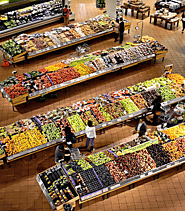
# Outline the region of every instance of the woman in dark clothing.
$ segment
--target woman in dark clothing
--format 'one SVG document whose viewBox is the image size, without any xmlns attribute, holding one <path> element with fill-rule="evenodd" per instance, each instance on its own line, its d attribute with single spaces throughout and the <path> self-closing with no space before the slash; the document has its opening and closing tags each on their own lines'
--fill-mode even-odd
<svg viewBox="0 0 185 211">
<path fill-rule="evenodd" d="M 152 104 L 154 105 L 152 112 L 154 114 L 153 119 L 153 125 L 157 125 L 158 124 L 158 120 L 161 110 L 160 106 L 161 108 L 162 97 L 159 95 L 153 102 Z"/>
<path fill-rule="evenodd" d="M 181 17 L 182 19 L 182 34 L 184 32 L 185 26 L 185 13 L 184 11 Z"/>
<path fill-rule="evenodd" d="M 69 148 L 72 148 L 72 144 L 75 143 L 76 143 L 76 138 L 74 134 L 74 133 L 71 132 L 71 128 L 68 126 L 66 126 L 64 130 L 66 135 L 66 142 Z"/>
</svg>

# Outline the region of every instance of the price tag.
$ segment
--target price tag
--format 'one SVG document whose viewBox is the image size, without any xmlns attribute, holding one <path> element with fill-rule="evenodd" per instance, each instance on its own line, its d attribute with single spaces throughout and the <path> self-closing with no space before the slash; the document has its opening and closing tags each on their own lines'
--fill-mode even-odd
<svg viewBox="0 0 185 211">
<path fill-rule="evenodd" d="M 149 172 L 148 175 L 152 175 L 153 173 L 154 172 Z"/>
<path fill-rule="evenodd" d="M 80 134 L 83 134 L 85 132 L 81 131 Z"/>
<path fill-rule="evenodd" d="M 133 114 L 129 114 L 129 117 L 133 117 Z"/>
<path fill-rule="evenodd" d="M 108 188 L 104 188 L 103 191 L 103 192 L 107 192 L 108 190 Z"/>
<path fill-rule="evenodd" d="M 121 121 L 121 118 L 120 118 L 116 120 L 118 121 L 117 122 Z"/>
<path fill-rule="evenodd" d="M 120 187 L 120 184 L 119 184 L 112 186 L 110 189 L 112 190 L 116 188 Z"/>
<path fill-rule="evenodd" d="M 108 122 L 108 125 L 112 124 L 112 122 Z"/>
<path fill-rule="evenodd" d="M 145 174 L 143 174 L 139 176 L 141 177 L 139 178 L 144 178 L 145 176 Z"/>
<path fill-rule="evenodd" d="M 168 168 L 170 168 L 172 166 L 168 164 L 167 167 Z"/>
<path fill-rule="evenodd" d="M 177 161 L 176 160 L 175 165 L 179 164 L 179 161 Z"/>
<path fill-rule="evenodd" d="M 106 122 L 105 124 L 102 124 L 102 127 L 105 127 L 106 126 Z"/>
</svg>

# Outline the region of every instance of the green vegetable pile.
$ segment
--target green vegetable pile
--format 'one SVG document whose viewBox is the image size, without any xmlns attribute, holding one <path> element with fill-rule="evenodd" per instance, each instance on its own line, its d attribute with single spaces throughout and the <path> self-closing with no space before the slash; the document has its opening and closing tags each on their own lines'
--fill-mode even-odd
<svg viewBox="0 0 185 211">
<path fill-rule="evenodd" d="M 83 157 L 82 159 L 76 160 L 77 165 L 79 166 L 84 170 L 86 170 L 92 168 L 92 167 Z"/>
<path fill-rule="evenodd" d="M 114 118 L 109 114 L 107 113 L 105 108 L 103 107 L 99 107 L 99 109 L 103 115 L 106 119 L 108 121 L 110 121 Z"/>
<path fill-rule="evenodd" d="M 68 120 L 75 132 L 79 132 L 85 130 L 85 125 L 81 118 L 78 114 L 71 116 L 67 118 Z"/>
<path fill-rule="evenodd" d="M 135 112 L 139 110 L 137 106 L 133 103 L 133 100 L 132 102 L 130 98 L 125 98 L 127 99 L 120 100 L 120 102 L 124 107 L 128 114 Z"/>
<path fill-rule="evenodd" d="M 49 141 L 49 142 L 55 140 L 60 139 L 61 137 L 60 129 L 56 127 L 54 123 L 49 123 L 51 124 L 43 125 L 42 128 L 43 131 L 47 137 Z"/>
<path fill-rule="evenodd" d="M 174 93 L 169 87 L 170 86 L 165 86 L 163 87 L 162 87 L 156 90 L 157 91 L 160 96 L 161 94 L 161 98 L 162 96 L 163 101 L 166 101 L 176 98 L 175 94 Z"/>
<path fill-rule="evenodd" d="M 17 55 L 22 53 L 23 51 L 21 45 L 18 44 L 11 39 L 8 40 L 2 44 L 3 49 L 9 54 L 13 57 Z"/>
<path fill-rule="evenodd" d="M 99 166 L 105 163 L 112 161 L 112 159 L 110 158 L 102 152 L 101 152 L 91 155 L 88 156 L 88 159 L 93 162 L 96 166 Z"/>
</svg>

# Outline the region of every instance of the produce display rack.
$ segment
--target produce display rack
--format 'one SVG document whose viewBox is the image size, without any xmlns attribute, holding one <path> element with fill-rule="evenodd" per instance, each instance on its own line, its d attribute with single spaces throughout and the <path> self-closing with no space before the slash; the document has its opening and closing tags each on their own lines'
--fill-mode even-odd
<svg viewBox="0 0 185 211">
<path fill-rule="evenodd" d="M 58 45 L 51 46 L 41 50 L 29 53 L 28 54 L 27 59 L 29 59 L 48 53 L 65 48 L 82 43 L 90 40 L 94 39 L 111 34 L 112 32 L 113 34 L 113 29 L 108 29 L 102 32 L 99 32 L 91 35 L 87 35 L 87 36 L 72 40 L 68 42 L 64 43 L 62 43 Z"/>
<path fill-rule="evenodd" d="M 79 83 L 89 80 L 94 78 L 99 77 L 106 74 L 117 71 L 120 69 L 124 69 L 128 68 L 132 66 L 134 66 L 142 62 L 145 62 L 151 60 L 155 57 L 155 54 L 147 56 L 146 56 L 137 60 L 133 60 L 133 61 L 117 65 L 116 65 L 113 67 L 109 68 L 89 74 L 89 75 L 82 76 L 78 78 L 70 80 L 70 81 L 62 83 L 62 84 L 55 85 L 51 87 L 45 89 L 32 93 L 29 94 L 28 99 L 29 100 L 36 98 L 44 94 L 48 94 L 52 92 L 58 91 L 58 90 L 66 88 Z"/>
<path fill-rule="evenodd" d="M 100 32 L 84 36 L 64 43 L 59 43 L 61 44 L 51 46 L 40 50 L 28 53 L 27 51 L 18 55 L 15 57 L 10 56 L 2 47 L 3 46 L 0 46 L 0 50 L 1 50 L 3 54 L 6 59 L 11 61 L 13 64 L 30 59 L 52 52 L 59 50 L 75 45 L 88 41 L 94 39 L 104 36 L 114 33 L 113 28 L 112 28 Z M 125 23 L 125 30 L 128 30 L 128 34 L 130 32 L 131 24 L 131 22 L 127 21 Z"/>
<path fill-rule="evenodd" d="M 2 50 L 3 56 L 4 58 L 12 62 L 12 63 L 16 63 L 22 61 L 24 61 L 26 59 L 27 53 L 26 51 L 22 52 L 22 53 L 17 55 L 13 57 L 6 52 L 2 47 L 1 45 L 0 47 L 1 52 Z"/>
<path fill-rule="evenodd" d="M 95 192 L 78 198 L 76 201 L 79 200 L 80 209 L 82 209 L 82 205 L 94 199 L 101 197 L 102 197 L 104 201 L 106 194 L 108 199 L 110 193 L 115 191 L 124 187 L 128 187 L 129 185 L 129 189 L 134 188 L 136 183 L 140 181 L 144 180 L 148 178 L 153 177 L 154 179 L 159 178 L 159 174 L 163 172 L 167 171 L 173 168 L 177 168 L 177 171 L 185 162 L 185 157 L 181 157 L 181 158 L 177 160 L 166 164 L 141 174 L 124 180 L 107 187 L 103 188 L 102 189 Z M 148 141 L 125 150 L 125 153 L 132 153 L 143 149 L 154 144 L 158 144 L 158 139 L 152 139 L 146 136 L 148 140 Z M 100 151 L 103 152 L 107 150 L 116 157 L 117 156 L 118 157 L 115 153 L 110 150 L 110 148 L 118 146 L 131 140 L 136 135 L 133 135 L 118 143 L 113 144 L 105 147 Z M 66 175 L 69 179 L 74 188 L 79 188 L 77 187 L 76 187 L 72 177 L 68 174 L 64 166 L 62 164 L 62 167 Z M 47 192 L 44 188 L 44 186 L 40 180 L 38 174 L 37 176 L 37 180 L 47 199 L 48 199 Z M 52 203 L 48 200 L 51 206 Z M 98 179 L 98 174 L 97 177 Z"/>
<path fill-rule="evenodd" d="M 58 45 L 51 46 L 41 50 L 32 52 L 30 53 L 25 52 L 24 55 L 19 55 L 15 58 L 13 58 L 2 48 L 0 48 L 0 49 L 5 57 L 6 58 L 12 62 L 14 64 L 19 62 L 24 61 L 28 59 L 32 59 L 32 58 L 46 54 L 51 52 L 65 48 L 82 43 L 86 41 L 87 41 L 98 38 L 104 36 L 108 35 L 114 32 L 113 29 L 107 29 L 107 30 L 83 37 L 76 39 L 70 41 L 65 43 L 62 43 Z M 127 29 L 130 30 L 130 25 L 129 23 Z"/>
<path fill-rule="evenodd" d="M 103 130 L 107 128 L 121 123 L 124 122 L 126 123 L 126 121 L 130 120 L 139 116 L 151 114 L 152 107 L 150 107 L 148 108 L 142 109 L 133 113 L 125 115 L 116 119 L 111 120 L 111 121 L 99 124 L 96 126 L 95 127 L 96 131 Z M 57 145 L 62 142 L 65 142 L 64 136 L 63 138 L 49 142 L 31 149 L 12 155 L 7 157 L 7 162 L 11 162 L 18 159 L 22 158 L 26 156 L 34 154 L 38 152 L 54 146 Z M 177 98 L 176 98 L 162 103 L 162 106 L 165 106 L 174 104 L 182 101 L 185 100 L 185 96 Z M 85 134 L 85 130 L 75 133 L 75 136 L 78 138 L 83 137 Z"/>
<path fill-rule="evenodd" d="M 41 145 L 27 150 L 23 151 L 13 155 L 7 157 L 7 162 L 11 162 L 22 158 L 36 153 L 52 147 L 58 145 L 60 143 L 66 142 L 65 141 L 62 137 L 61 139 L 55 140 Z"/>
<path fill-rule="evenodd" d="M 36 21 L 25 24 L 18 26 L 8 29 L 0 31 L 0 38 L 3 38 L 9 36 L 14 35 L 16 34 L 24 31 L 24 32 L 31 29 L 46 25 L 60 20 L 62 16 L 61 14 L 58 14 L 56 15 L 43 18 L 43 20 L 36 20 Z"/>
<path fill-rule="evenodd" d="M 171 26 L 170 25 L 170 30 L 172 30 L 172 25 L 176 25 L 174 24 L 177 23 L 177 28 L 179 25 L 179 18 L 176 17 L 178 16 L 171 18 L 173 19 L 165 19 L 162 17 L 155 16 L 153 13 L 151 16 L 150 14 L 150 24 L 152 21 L 152 17 L 154 20 L 154 25 L 157 25 L 157 20 L 160 19 L 161 21 L 165 21 L 165 29 L 167 29 L 167 25 L 170 24 Z"/>
<path fill-rule="evenodd" d="M 184 11 L 185 9 L 185 5 L 179 8 L 175 9 L 174 10 L 168 7 L 168 5 L 166 6 L 165 4 L 164 6 L 160 5 L 157 3 L 155 3 L 155 6 L 156 10 L 162 9 L 163 8 L 167 9 L 171 12 L 176 12 L 178 14 Z"/>
<path fill-rule="evenodd" d="M 125 187 L 128 187 L 128 185 L 130 190 L 132 184 L 134 189 L 136 183 L 151 177 L 154 177 L 154 179 L 159 178 L 159 174 L 169 170 L 176 167 L 177 167 L 178 170 L 180 165 L 181 167 L 185 162 L 185 158 L 182 158 L 178 160 L 177 161 L 171 162 L 167 164 L 150 171 L 144 173 L 140 175 L 127 179 L 126 180 L 103 189 L 93 194 L 87 196 L 87 198 L 83 198 L 83 200 L 79 200 L 79 204 L 81 209 L 83 204 L 94 199 L 101 197 L 102 196 L 104 200 L 106 194 L 108 199 L 110 193 Z"/>
<path fill-rule="evenodd" d="M 124 9 L 125 9 L 125 15 L 127 15 L 128 11 L 128 9 L 131 9 L 131 13 L 133 14 L 135 10 L 136 12 L 136 19 L 138 19 L 139 13 L 142 15 L 142 21 L 146 13 L 148 13 L 148 18 L 150 15 L 150 8 L 147 9 L 149 10 L 145 10 L 133 8 L 132 8 L 128 6 L 124 5 L 120 7 Z"/>
<path fill-rule="evenodd" d="M 162 61 L 164 61 L 164 57 L 165 57 L 167 52 L 169 51 L 166 50 L 164 51 L 155 51 L 155 57 L 154 64 L 156 61 L 157 60 L 162 58 Z"/>
<path fill-rule="evenodd" d="M 47 190 L 40 176 L 41 173 L 43 173 L 48 170 L 52 168 L 50 168 L 42 172 L 37 175 L 36 179 L 40 187 L 49 203 L 53 210 L 64 211 L 63 206 L 63 205 L 67 203 L 72 204 L 70 205 L 74 208 L 76 207 L 76 203 L 79 199 L 79 195 L 78 197 L 77 192 L 76 194 L 77 196 L 61 205 L 57 207 L 56 207 Z M 70 183 L 74 190 L 75 192 L 75 189 L 72 183 Z M 65 174 L 62 168 L 61 167 L 61 171 L 62 169 L 64 176 Z M 59 166 L 59 164 L 58 164 L 53 167 L 55 167 Z M 69 179 L 68 182 L 70 182 Z"/>
</svg>

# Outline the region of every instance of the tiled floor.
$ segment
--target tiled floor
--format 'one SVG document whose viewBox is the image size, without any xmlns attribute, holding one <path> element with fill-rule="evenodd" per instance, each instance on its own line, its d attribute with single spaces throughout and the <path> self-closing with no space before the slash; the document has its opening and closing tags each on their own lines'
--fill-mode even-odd
<svg viewBox="0 0 185 211">
<path fill-rule="evenodd" d="M 115 90 L 150 79 L 161 76 L 163 72 L 164 65 L 174 63 L 174 68 L 173 72 L 182 74 L 185 77 L 185 35 L 181 33 L 181 22 L 179 27 L 172 30 L 165 29 L 161 25 L 155 26 L 149 23 L 149 18 L 144 18 L 144 35 L 152 36 L 167 47 L 169 51 L 164 61 L 159 60 L 156 64 L 147 62 L 131 68 L 122 71 L 109 74 L 104 77 L 97 78 L 87 82 L 87 85 L 81 84 L 71 87 L 69 93 L 62 90 L 58 93 L 58 99 L 49 99 L 44 103 L 39 103 L 35 100 L 30 101 L 23 105 L 18 106 L 14 113 L 10 104 L 6 99 L 0 97 L 0 127 L 9 124 L 23 118 L 29 118 L 36 114 L 39 114 L 56 108 L 60 106 L 64 106 L 83 99 L 87 99 L 109 91 Z M 101 211 L 140 210 L 150 210 L 154 211 L 163 210 L 185 210 L 185 172 L 184 168 L 178 172 L 175 169 L 161 175 L 158 180 L 147 179 L 144 184 L 138 184 L 135 189 L 130 190 L 124 188 L 111 194 L 109 199 L 102 200 L 101 198 L 91 201 L 83 205 L 82 211 Z M 32 210 L 47 211 L 52 210 L 36 181 L 36 174 L 41 172 L 54 165 L 54 148 L 37 153 L 36 159 L 29 156 L 11 163 L 11 169 L 6 164 L 4 169 L 0 170 L 0 210 L 5 211 L 19 211 Z M 75 46 L 63 50 L 21 63 L 17 64 L 15 68 L 13 66 L 7 67 L 0 67 L 0 82 L 10 76 L 14 69 L 19 74 L 44 67 L 50 64 L 54 64 L 66 58 L 69 58 L 69 54 L 75 51 Z M 99 135 L 99 132 L 94 146 L 97 150 L 104 146 L 111 144 L 131 135 L 132 131 L 136 124 L 136 121 L 131 121 L 124 127 L 118 126 L 108 129 L 105 134 Z M 95 8 L 95 0 L 73 0 L 71 7 L 76 16 L 76 22 L 80 22 L 96 16 L 103 13 L 104 10 L 99 10 Z M 88 42 L 92 51 L 100 49 L 105 49 L 116 45 L 112 36 L 101 38 Z M 124 42 L 133 41 L 133 36 L 136 34 L 135 27 L 138 20 L 129 13 L 124 18 L 132 22 L 130 35 L 126 32 L 124 38 Z M 37 28 L 28 33 L 41 32 L 60 26 L 60 23 L 55 23 L 48 26 Z M 143 1 L 152 6 L 151 14 L 155 11 L 153 6 L 154 1 L 148 0 Z M 147 117 L 147 126 L 152 130 L 156 129 L 149 123 L 150 117 Z M 78 143 L 77 147 L 83 147 L 85 143 Z M 3 57 L 0 52 L 0 65 L 3 61 Z M 75 209 L 79 211 L 79 206 Z M 1 42 L 7 39 L 2 39 Z"/>
</svg>

